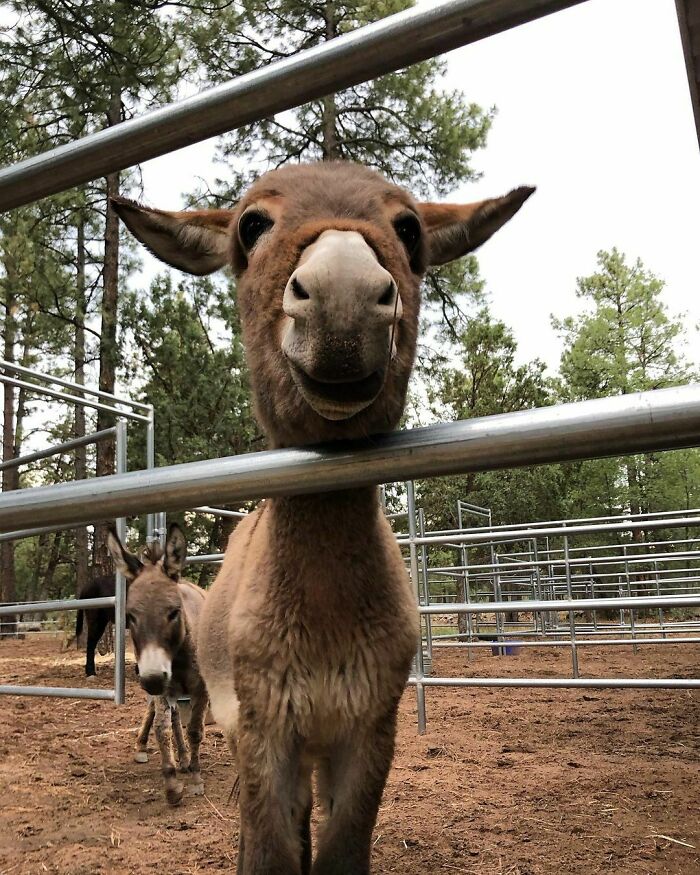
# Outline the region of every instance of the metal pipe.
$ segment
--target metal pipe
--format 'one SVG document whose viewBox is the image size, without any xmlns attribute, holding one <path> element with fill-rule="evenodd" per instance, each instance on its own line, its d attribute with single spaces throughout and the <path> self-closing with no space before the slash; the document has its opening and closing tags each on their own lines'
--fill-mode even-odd
<svg viewBox="0 0 700 875">
<path fill-rule="evenodd" d="M 416 601 L 420 609 L 420 594 L 418 572 L 418 552 L 415 544 L 416 534 L 416 516 L 415 487 L 413 481 L 407 481 L 406 486 L 407 492 L 410 564 L 410 575 Z M 418 733 L 424 735 L 426 728 L 426 715 L 425 692 L 422 683 L 424 676 L 424 665 L 422 631 L 419 635 L 415 659 L 415 679 L 417 701 Z"/>
<path fill-rule="evenodd" d="M 621 454 L 700 444 L 700 385 L 691 385 L 444 424 L 386 435 L 350 444 L 273 451 L 184 464 L 67 484 L 25 490 L 0 496 L 0 532 L 20 525 L 88 522 L 95 519 L 161 509 L 172 510 L 186 509 L 206 503 L 229 503 L 264 496 L 314 493 L 412 478 Z M 439 543 L 433 538 L 426 538 L 425 543 Z"/>
<path fill-rule="evenodd" d="M 487 642 L 475 641 L 467 642 L 455 640 L 459 635 L 434 635 L 434 647 L 448 647 L 487 648 L 495 646 L 493 642 Z M 505 639 L 509 646 L 537 648 L 538 647 L 570 647 L 569 639 L 557 640 L 531 640 Z M 679 638 L 638 638 L 636 643 L 649 645 L 684 644 L 700 644 L 700 637 L 681 637 Z M 629 639 L 576 639 L 577 647 L 590 646 L 598 647 L 609 646 L 629 646 Z M 466 637 L 466 633 L 461 633 L 461 637 Z"/>
<path fill-rule="evenodd" d="M 70 688 L 15 685 L 0 685 L 0 695 L 42 696 L 66 698 L 106 700 L 114 700 L 115 696 L 113 689 Z"/>
<path fill-rule="evenodd" d="M 105 438 L 115 435 L 115 428 L 111 427 L 103 430 L 70 440 L 46 449 L 29 454 L 4 461 L 0 463 L 0 471 L 11 468 L 18 467 L 55 455 L 64 453 L 88 444 L 96 443 Z"/>
<path fill-rule="evenodd" d="M 700 516 L 688 518 L 677 518 L 662 520 L 654 520 L 637 523 L 618 523 L 587 526 L 572 526 L 567 529 L 561 527 L 550 529 L 543 529 L 535 532 L 531 529 L 524 529 L 515 533 L 495 533 L 490 536 L 494 541 L 508 542 L 515 540 L 523 540 L 535 534 L 539 535 L 558 536 L 563 534 L 565 530 L 572 535 L 577 535 L 593 533 L 623 532 L 641 529 L 692 527 L 700 525 Z M 485 546 L 492 542 L 483 542 L 483 534 L 479 535 L 468 534 L 462 535 L 457 534 L 449 536 L 427 536 L 423 538 L 418 538 L 417 543 L 436 544 L 451 544 L 454 540 L 463 543 L 479 543 Z M 555 563 L 562 561 L 554 559 Z M 399 543 L 403 543 L 399 537 Z"/>
<path fill-rule="evenodd" d="M 150 405 L 148 411 L 148 419 L 146 425 L 146 470 L 152 470 L 155 466 L 155 442 L 154 419 L 154 407 Z M 149 512 L 146 519 L 146 541 L 148 545 L 155 540 L 154 532 L 155 526 L 155 513 Z"/>
<path fill-rule="evenodd" d="M 34 383 L 0 374 L 0 382 L 17 387 L 26 389 L 27 391 L 61 401 L 108 412 L 117 416 L 144 422 L 147 421 L 147 417 L 130 411 L 124 411 L 110 405 L 40 386 Z"/>
<path fill-rule="evenodd" d="M 62 525 L 45 526 L 13 531 L 0 534 L 0 543 L 5 541 L 16 540 L 43 534 L 48 534 L 53 532 L 82 527 L 85 524 L 81 523 L 70 526 Z"/>
<path fill-rule="evenodd" d="M 19 163 L 0 172 L 0 211 L 7 210 L 276 114 L 328 94 L 333 93 L 579 3 L 584 0 L 437 0 L 402 12 L 266 66 L 177 103 L 153 111 Z"/>
<path fill-rule="evenodd" d="M 0 369 L 12 373 L 30 377 L 84 393 L 107 401 L 114 402 L 137 409 L 148 411 L 149 405 L 89 387 L 44 373 L 0 359 Z"/>
<path fill-rule="evenodd" d="M 554 611 L 559 612 L 612 609 L 636 609 L 666 607 L 681 608 L 696 607 L 700 606 L 700 592 L 693 595 L 670 597 L 652 597 L 577 599 L 570 599 L 533 601 L 527 600 L 484 603 L 472 602 L 468 605 L 455 603 L 419 606 L 420 613 L 455 614 L 468 610 L 474 613 L 495 613 L 512 611 L 517 608 L 518 612 L 530 612 L 538 610 Z"/>
<path fill-rule="evenodd" d="M 126 658 L 125 649 L 126 627 L 126 578 L 120 571 L 116 569 L 115 582 L 114 618 L 115 635 L 114 702 L 118 705 L 125 704 L 125 674 Z M 126 423 L 122 420 L 116 425 L 115 456 L 117 474 L 122 474 L 126 471 L 127 463 L 127 434 Z M 126 544 L 126 520 L 123 516 L 116 520 L 116 531 L 121 542 Z"/>
<path fill-rule="evenodd" d="M 498 678 L 452 678 L 428 677 L 421 680 L 424 686 L 485 687 L 573 688 L 622 689 L 700 689 L 700 679 L 658 678 L 654 679 L 610 678 Z M 416 679 L 412 677 L 408 680 L 408 684 L 416 684 Z"/>
<path fill-rule="evenodd" d="M 196 507 L 191 510 L 201 513 L 223 517 L 240 518 L 244 518 L 248 516 L 247 512 L 229 510 L 206 506 Z"/>
<path fill-rule="evenodd" d="M 0 617 L 19 613 L 23 614 L 75 610 L 82 610 L 114 606 L 115 598 L 110 596 L 88 599 L 72 599 L 38 602 L 6 604 L 0 605 Z"/>
</svg>

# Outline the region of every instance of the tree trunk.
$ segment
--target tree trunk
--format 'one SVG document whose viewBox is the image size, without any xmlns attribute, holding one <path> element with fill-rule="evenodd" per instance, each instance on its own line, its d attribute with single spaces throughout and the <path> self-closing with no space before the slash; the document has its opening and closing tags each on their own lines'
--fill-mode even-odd
<svg viewBox="0 0 700 875">
<path fill-rule="evenodd" d="M 53 535 L 53 539 L 45 572 L 42 589 L 43 597 L 47 600 L 51 599 L 53 583 L 56 570 L 61 560 L 61 544 L 63 532 L 57 532 Z"/>
<path fill-rule="evenodd" d="M 0 600 L 6 602 L 16 601 L 15 555 L 15 545 L 13 541 L 5 541 L 0 544 Z M 3 354 L 6 361 L 14 362 L 15 349 L 17 301 L 13 289 L 13 280 L 9 265 L 6 265 L 7 275 L 6 312 L 4 346 Z M 6 383 L 3 386 L 3 460 L 7 461 L 16 457 L 14 418 L 14 387 Z M 2 491 L 7 492 L 16 489 L 18 484 L 17 468 L 10 468 L 3 471 Z M 0 630 L 6 635 L 15 635 L 17 631 L 17 615 L 10 615 L 3 618 Z"/>
<path fill-rule="evenodd" d="M 119 195 L 120 177 L 118 172 L 106 176 L 107 199 L 104 241 L 103 290 L 101 312 L 100 357 L 99 390 L 114 393 L 117 356 L 116 336 L 118 301 L 119 235 L 118 217 L 111 205 L 110 198 Z M 112 566 L 107 545 L 108 526 L 104 523 L 98 523 L 95 528 L 94 551 L 95 574 L 106 575 L 112 573 Z M 96 463 L 96 476 L 105 476 L 113 474 L 115 469 L 115 447 L 113 438 L 101 441 L 97 446 Z M 107 116 L 108 128 L 121 122 L 121 91 L 115 86 Z M 98 431 L 114 425 L 114 415 L 99 410 L 97 420 Z"/>
<path fill-rule="evenodd" d="M 81 211 L 78 217 L 77 231 L 76 288 L 76 319 L 74 345 L 74 366 L 75 382 L 81 385 L 85 384 L 85 337 L 84 322 L 86 317 L 85 278 L 86 257 L 85 252 L 85 214 Z M 75 545 L 75 591 L 76 595 L 82 592 L 88 582 L 88 533 L 86 528 L 77 528 L 74 533 Z M 75 480 L 87 479 L 87 455 L 86 446 L 75 449 Z M 74 436 L 77 438 L 86 435 L 85 416 L 85 407 L 76 404 L 74 423 Z"/>
<path fill-rule="evenodd" d="M 322 132 L 323 140 L 323 161 L 339 160 L 340 156 L 336 132 L 336 110 L 335 95 L 331 94 L 323 98 Z M 337 35 L 335 15 L 335 0 L 327 0 L 324 11 L 325 21 L 325 40 L 333 40 Z"/>
</svg>

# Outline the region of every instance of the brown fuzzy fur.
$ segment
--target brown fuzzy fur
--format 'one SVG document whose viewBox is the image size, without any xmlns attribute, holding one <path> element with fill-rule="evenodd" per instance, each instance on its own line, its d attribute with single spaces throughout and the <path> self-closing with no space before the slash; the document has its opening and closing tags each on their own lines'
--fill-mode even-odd
<svg viewBox="0 0 700 875">
<path fill-rule="evenodd" d="M 401 552 L 380 507 L 376 488 L 361 488 L 325 494 L 268 500 L 237 527 L 229 542 L 224 563 L 208 595 L 199 625 L 198 658 L 214 711 L 236 756 L 240 775 L 241 828 L 238 875 L 367 875 L 370 867 L 371 836 L 393 752 L 396 712 L 418 641 L 418 614 Z M 219 211 L 213 218 L 211 240 L 172 254 L 172 246 L 161 246 L 151 229 L 167 220 L 181 248 L 207 225 L 198 212 L 195 230 L 182 231 L 187 214 L 136 215 L 135 208 L 119 207 L 131 230 L 165 260 L 202 273 L 198 249 L 213 250 L 224 225 L 229 229 L 228 261 L 237 276 L 237 299 L 258 417 L 272 446 L 280 447 L 361 437 L 395 428 L 402 413 L 416 346 L 420 282 L 429 262 L 441 263 L 471 250 L 513 215 L 532 190 L 520 189 L 503 198 L 460 209 L 421 204 L 373 171 L 348 163 L 290 166 L 265 175 L 250 188 L 225 222 Z M 403 311 L 392 331 L 397 353 L 389 360 L 383 386 L 370 404 L 348 419 L 330 420 L 316 412 L 296 387 L 280 343 L 286 316 L 282 295 L 305 250 L 327 230 L 358 231 L 397 284 Z M 310 842 L 311 776 L 313 769 L 326 817 L 313 863 Z M 268 217 L 268 228 L 246 252 L 239 232 L 242 217 L 254 209 Z M 417 245 L 409 250 L 398 236 L 396 220 L 408 214 L 421 233 Z"/>
</svg>

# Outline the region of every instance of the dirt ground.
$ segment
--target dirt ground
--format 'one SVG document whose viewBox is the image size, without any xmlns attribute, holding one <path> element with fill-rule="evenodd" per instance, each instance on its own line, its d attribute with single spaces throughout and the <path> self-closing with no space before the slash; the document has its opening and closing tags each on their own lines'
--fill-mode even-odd
<svg viewBox="0 0 700 875">
<path fill-rule="evenodd" d="M 700 691 L 582 691 L 435 688 L 428 690 L 428 732 L 417 736 L 415 694 L 409 690 L 402 701 L 397 753 L 375 832 L 373 872 L 421 875 L 460 873 L 518 875 L 585 873 L 700 873 Z M 210 727 L 202 749 L 206 796 L 185 798 L 180 808 L 169 808 L 163 798 L 156 750 L 146 766 L 132 762 L 131 749 L 144 702 L 129 670 L 128 706 L 119 709 L 109 703 L 6 697 L 0 698 L 0 874 L 66 873 L 74 874 L 167 872 L 177 875 L 235 870 L 238 810 L 228 799 L 233 779 L 228 750 L 216 727 Z M 0 682 L 83 686 L 83 653 L 61 653 L 58 640 L 32 638 L 0 644 Z M 697 648 L 679 645 L 667 648 L 645 647 L 635 656 L 628 647 L 581 651 L 581 675 L 699 677 Z M 549 676 L 569 674 L 569 654 L 543 648 L 495 659 L 485 650 L 469 663 L 463 651 L 442 651 L 435 659 L 434 674 Z M 109 684 L 111 662 L 107 656 L 97 663 L 102 683 Z"/>
</svg>

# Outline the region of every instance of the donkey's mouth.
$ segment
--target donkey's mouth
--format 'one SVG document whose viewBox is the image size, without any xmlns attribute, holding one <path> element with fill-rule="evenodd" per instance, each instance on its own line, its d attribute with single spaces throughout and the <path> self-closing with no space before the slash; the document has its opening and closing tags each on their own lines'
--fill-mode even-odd
<svg viewBox="0 0 700 875">
<path fill-rule="evenodd" d="M 338 420 L 350 418 L 371 404 L 380 392 L 384 383 L 385 370 L 377 370 L 364 377 L 357 379 L 320 380 L 312 377 L 290 360 L 290 368 L 293 379 L 305 400 L 317 413 L 327 419 Z"/>
</svg>

